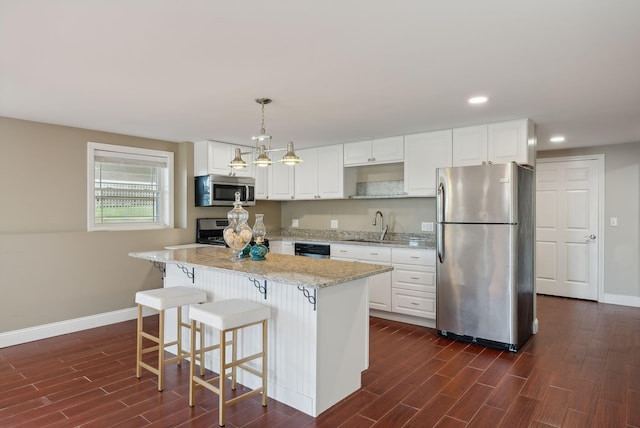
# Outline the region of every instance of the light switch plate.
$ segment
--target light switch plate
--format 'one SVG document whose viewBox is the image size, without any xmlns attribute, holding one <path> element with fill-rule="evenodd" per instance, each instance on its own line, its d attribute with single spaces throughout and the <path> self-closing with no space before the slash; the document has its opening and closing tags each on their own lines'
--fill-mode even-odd
<svg viewBox="0 0 640 428">
<path fill-rule="evenodd" d="M 615 227 L 619 226 L 618 225 L 618 221 L 617 217 L 611 217 L 610 220 L 610 226 Z"/>
<path fill-rule="evenodd" d="M 299 227 L 299 219 L 292 219 L 292 227 L 296 228 Z"/>
<path fill-rule="evenodd" d="M 431 222 L 422 222 L 421 225 L 421 231 L 426 232 L 433 232 L 433 223 Z"/>
<path fill-rule="evenodd" d="M 331 223 L 330 227 L 336 229 L 334 228 L 338 228 L 338 220 L 334 219 L 330 221 L 332 222 Z"/>
</svg>

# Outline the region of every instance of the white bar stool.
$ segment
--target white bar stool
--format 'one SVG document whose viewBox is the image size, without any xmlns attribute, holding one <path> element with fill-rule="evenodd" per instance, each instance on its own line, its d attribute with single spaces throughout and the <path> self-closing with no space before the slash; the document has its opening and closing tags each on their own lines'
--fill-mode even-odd
<svg viewBox="0 0 640 428">
<path fill-rule="evenodd" d="M 182 306 L 206 302 L 207 297 L 205 292 L 191 287 L 180 286 L 140 291 L 135 294 L 135 301 L 138 305 L 137 334 L 136 378 L 140 378 L 142 367 L 158 376 L 158 391 L 162 391 L 164 387 L 164 366 L 175 361 L 180 365 L 182 360 L 190 354 L 182 346 L 182 328 L 188 328 L 190 324 L 182 322 Z M 166 343 L 164 334 L 165 326 L 165 309 L 177 308 L 177 340 Z M 159 312 L 159 335 L 155 336 L 143 330 L 143 307 L 151 308 Z M 142 360 L 143 354 L 158 351 L 158 365 L 154 367 Z M 177 344 L 177 356 L 170 358 L 164 358 L 165 348 Z M 157 344 L 146 348 L 142 347 L 143 337 Z M 199 340 L 203 341 L 202 334 Z"/>
<path fill-rule="evenodd" d="M 262 405 L 267 406 L 267 321 L 270 316 L 270 308 L 259 303 L 238 299 L 229 299 L 190 307 L 189 314 L 191 321 L 191 354 L 189 394 L 189 405 L 193 407 L 195 403 L 195 386 L 201 386 L 219 395 L 219 426 L 225 426 L 225 409 L 241 400 L 262 392 Z M 238 341 L 237 334 L 238 330 L 258 324 L 262 324 L 262 347 L 260 352 L 238 359 L 237 350 Z M 231 377 L 231 389 L 236 390 L 236 373 L 237 367 L 261 378 L 261 386 L 245 394 L 226 400 L 226 379 Z M 201 365 L 204 360 L 204 352 L 219 348 L 220 354 L 220 362 L 217 377 L 208 380 L 198 377 L 195 372 L 196 358 L 196 352 L 201 352 L 200 359 Z M 202 343 L 199 351 L 195 347 L 196 322 L 200 322 L 201 338 L 204 334 L 204 326 L 210 326 L 219 330 L 219 343 L 204 349 Z M 245 364 L 261 357 L 261 370 L 257 370 Z M 226 359 L 227 345 L 231 345 L 231 361 L 227 363 Z M 231 340 L 227 341 L 227 332 L 232 332 Z M 213 385 L 216 380 L 218 386 Z"/>
</svg>

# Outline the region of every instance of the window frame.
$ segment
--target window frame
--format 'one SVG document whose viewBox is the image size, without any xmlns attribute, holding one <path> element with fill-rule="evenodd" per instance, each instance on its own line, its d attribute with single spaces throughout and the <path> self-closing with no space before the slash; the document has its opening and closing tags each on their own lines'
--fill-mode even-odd
<svg viewBox="0 0 640 428">
<path fill-rule="evenodd" d="M 165 151 L 92 142 L 87 142 L 87 228 L 88 232 L 95 231 L 151 230 L 156 229 L 166 229 L 174 227 L 174 192 L 175 188 L 174 177 L 174 153 Z M 97 151 L 112 152 L 120 157 L 127 158 L 134 160 L 146 157 L 160 158 L 166 161 L 166 186 L 160 190 L 165 197 L 160 196 L 161 214 L 158 222 L 140 222 L 96 224 L 95 219 L 96 212 L 95 207 L 95 163 Z"/>
</svg>

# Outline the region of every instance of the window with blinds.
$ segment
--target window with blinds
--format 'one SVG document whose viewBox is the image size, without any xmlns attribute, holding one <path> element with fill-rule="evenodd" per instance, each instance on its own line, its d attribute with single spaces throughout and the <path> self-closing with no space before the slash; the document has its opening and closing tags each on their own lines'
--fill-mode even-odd
<svg viewBox="0 0 640 428">
<path fill-rule="evenodd" d="M 89 142 L 88 150 L 88 230 L 112 230 L 162 228 L 173 227 L 173 153 L 161 151 L 103 144 Z"/>
</svg>

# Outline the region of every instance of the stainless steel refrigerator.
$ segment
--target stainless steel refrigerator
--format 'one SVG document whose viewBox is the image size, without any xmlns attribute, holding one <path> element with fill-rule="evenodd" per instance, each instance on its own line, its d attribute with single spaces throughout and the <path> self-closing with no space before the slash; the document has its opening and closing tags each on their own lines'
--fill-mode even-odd
<svg viewBox="0 0 640 428">
<path fill-rule="evenodd" d="M 445 168 L 437 169 L 437 261 L 436 265 L 437 293 L 436 327 L 441 335 L 461 340 L 517 351 L 531 335 L 533 327 L 534 241 L 533 171 L 513 163 Z"/>
</svg>

